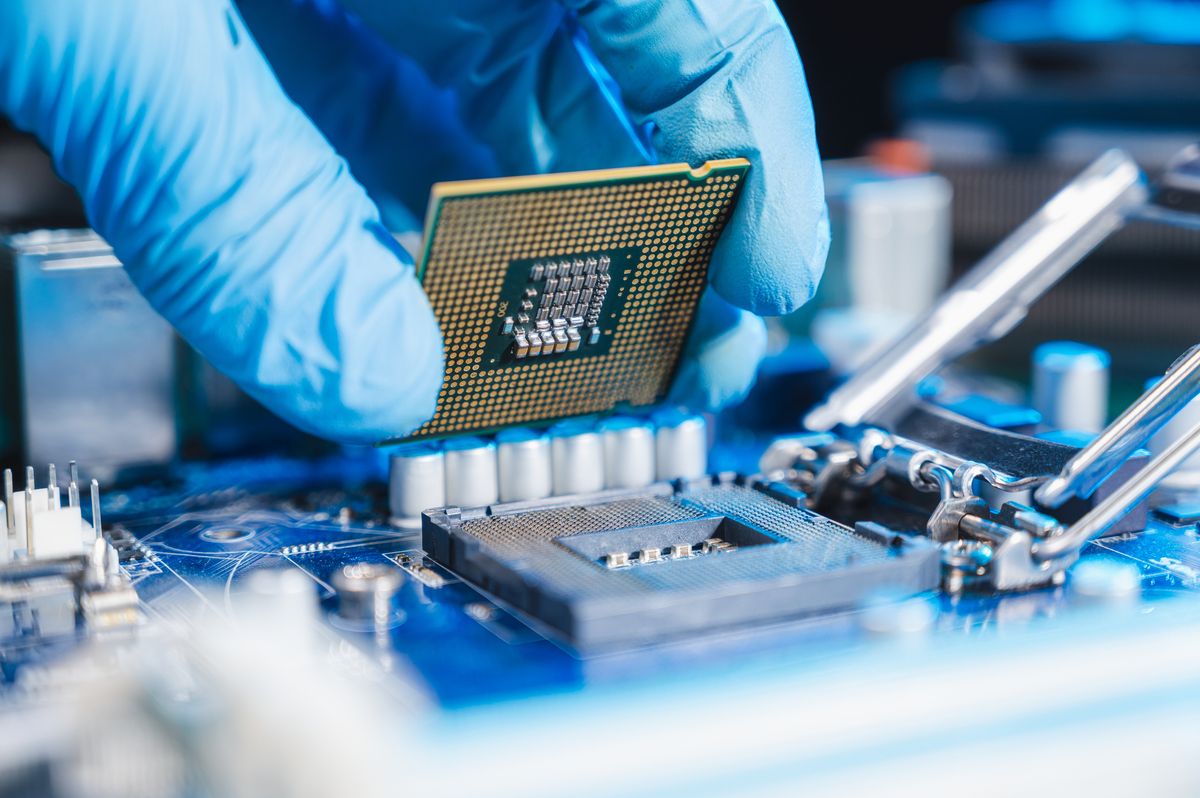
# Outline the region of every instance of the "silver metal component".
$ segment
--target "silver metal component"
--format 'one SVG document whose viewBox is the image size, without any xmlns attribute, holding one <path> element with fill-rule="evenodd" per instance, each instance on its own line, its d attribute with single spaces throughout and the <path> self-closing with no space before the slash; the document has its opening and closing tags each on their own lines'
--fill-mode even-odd
<svg viewBox="0 0 1200 798">
<path fill-rule="evenodd" d="M 551 495 L 553 487 L 550 440 L 544 435 L 526 429 L 514 429 L 502 432 L 497 437 L 499 480 L 499 499 L 503 502 L 540 499 Z"/>
<path fill-rule="evenodd" d="M 68 507 L 79 507 L 78 475 L 78 471 L 76 461 L 72 460 L 69 465 Z"/>
<path fill-rule="evenodd" d="M 566 495 L 578 493 L 592 493 L 603 489 L 605 472 L 604 447 L 601 436 L 592 425 L 580 422 L 564 422 L 551 429 L 551 447 L 553 474 L 553 491 L 555 495 Z"/>
<path fill-rule="evenodd" d="M 1044 484 L 1035 493 L 1036 500 L 1046 507 L 1057 507 L 1073 496 L 1087 497 L 1158 430 L 1200 394 L 1200 346 L 1194 346 L 1175 362 L 1160 381 L 1151 387 L 1094 440 L 1074 455 L 1065 465 L 1060 473 Z"/>
<path fill-rule="evenodd" d="M 654 421 L 657 427 L 655 452 L 656 472 L 658 480 L 695 479 L 707 473 L 708 449 L 707 426 L 703 416 L 677 411 L 668 411 L 654 415 Z"/>
<path fill-rule="evenodd" d="M 1112 232 L 1123 225 L 1126 214 L 1146 200 L 1148 191 L 1138 166 L 1128 155 L 1115 149 L 1102 155 L 981 261 L 905 333 L 868 362 L 805 418 L 806 427 L 823 432 L 839 425 L 854 426 L 871 421 L 912 402 L 917 383 L 944 364 L 975 347 L 1004 335 L 1023 319 L 1028 308 Z"/>
<path fill-rule="evenodd" d="M 642 550 L 639 557 L 639 562 L 644 564 L 649 563 L 658 562 L 662 560 L 662 553 L 660 548 L 648 548 Z"/>
<path fill-rule="evenodd" d="M 7 468 L 4 471 L 4 503 L 6 508 L 7 528 L 9 534 L 15 534 L 15 513 L 13 505 L 13 483 L 12 470 Z"/>
<path fill-rule="evenodd" d="M 74 455 L 86 463 L 93 474 L 102 475 L 127 465 L 168 462 L 176 455 L 179 436 L 176 411 L 175 372 L 178 341 L 169 324 L 153 309 L 134 285 L 107 243 L 91 231 L 42 230 L 0 238 L 0 272 L 11 272 L 15 280 L 19 380 L 24 450 L 30 462 L 63 461 Z M 115 418 L 137 418 L 137 435 L 131 435 Z"/>
<path fill-rule="evenodd" d="M 426 509 L 445 506 L 445 489 L 444 457 L 442 452 L 437 446 L 430 444 L 412 444 L 399 447 L 389 455 L 389 510 L 392 523 L 398 526 L 419 526 L 421 513 Z"/>
<path fill-rule="evenodd" d="M 628 417 L 615 417 L 605 421 L 601 426 L 604 443 L 604 485 L 608 489 L 645 487 L 656 479 L 655 458 L 656 444 L 654 426 L 648 422 Z"/>
<path fill-rule="evenodd" d="M 97 479 L 92 479 L 90 485 L 90 493 L 92 516 L 92 524 L 96 534 L 99 537 L 106 537 L 103 531 L 100 505 L 99 488 Z"/>
<path fill-rule="evenodd" d="M 1200 204 L 1200 144 L 1191 144 L 1174 156 L 1166 165 L 1166 169 L 1155 185 L 1151 200 L 1136 211 L 1136 218 L 1188 229 L 1200 229 L 1200 214 L 1196 213 Z"/>
<path fill-rule="evenodd" d="M 101 536 L 97 536 L 88 554 L 86 580 L 91 587 L 101 587 L 108 581 L 108 562 L 107 551 L 110 547 L 106 540 Z"/>
<path fill-rule="evenodd" d="M 28 482 L 27 487 L 24 492 L 25 504 L 25 513 L 26 555 L 28 559 L 35 559 L 35 551 L 33 489 Z"/>
<path fill-rule="evenodd" d="M 346 565 L 333 574 L 333 583 L 338 595 L 338 614 L 346 620 L 368 623 L 376 629 L 385 629 L 397 620 L 394 605 L 396 596 L 403 583 L 403 572 L 398 568 L 382 563 L 360 562 Z"/>
<path fill-rule="evenodd" d="M 496 446 L 493 442 L 478 438 L 460 438 L 447 442 L 444 451 L 445 481 L 445 501 L 448 506 L 475 507 L 493 504 L 498 500 L 498 478 Z"/>
<path fill-rule="evenodd" d="M 1200 423 L 1187 434 L 1160 455 L 1153 458 L 1140 470 L 1061 534 L 1039 541 L 1033 550 L 1033 555 L 1041 561 L 1076 555 L 1086 542 L 1103 534 L 1155 489 L 1162 480 L 1191 455 L 1200 449 Z"/>
<path fill-rule="evenodd" d="M 689 544 L 678 544 L 671 547 L 670 556 L 674 559 L 681 559 L 693 556 L 692 546 Z"/>
<path fill-rule="evenodd" d="M 1041 414 L 1044 423 L 1055 429 L 1099 433 L 1107 422 L 1110 358 L 1107 352 L 1099 348 L 1068 341 L 1053 341 L 1038 346 L 1033 355 L 1032 384 L 1033 407 Z"/>
</svg>

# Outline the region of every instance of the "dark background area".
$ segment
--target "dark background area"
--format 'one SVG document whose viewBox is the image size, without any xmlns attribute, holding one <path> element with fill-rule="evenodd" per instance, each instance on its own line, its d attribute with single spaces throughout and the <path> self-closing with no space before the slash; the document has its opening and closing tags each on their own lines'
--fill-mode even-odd
<svg viewBox="0 0 1200 798">
<path fill-rule="evenodd" d="M 915 61 L 953 56 L 953 26 L 957 12 L 979 3 L 960 0 L 926 0 L 920 3 L 807 2 L 780 0 L 780 7 L 792 31 L 805 66 L 816 115 L 818 138 L 823 157 L 845 157 L 859 154 L 870 139 L 889 134 L 895 127 L 889 101 L 890 76 L 901 66 Z"/>
</svg>

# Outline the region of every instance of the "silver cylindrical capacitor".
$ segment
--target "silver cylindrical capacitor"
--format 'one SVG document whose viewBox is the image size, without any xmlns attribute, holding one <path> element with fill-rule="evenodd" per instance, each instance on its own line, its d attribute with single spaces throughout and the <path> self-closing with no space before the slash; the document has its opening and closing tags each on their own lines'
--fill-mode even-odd
<svg viewBox="0 0 1200 798">
<path fill-rule="evenodd" d="M 446 442 L 444 449 L 445 483 L 445 498 L 447 506 L 476 507 L 494 504 L 498 499 L 498 476 L 496 446 L 494 442 L 476 437 L 465 437 Z"/>
<path fill-rule="evenodd" d="M 497 434 L 499 481 L 499 499 L 503 502 L 539 499 L 551 495 L 553 487 L 552 480 L 551 448 L 549 439 L 544 435 L 529 429 L 511 429 Z"/>
<path fill-rule="evenodd" d="M 567 421 L 557 425 L 550 431 L 553 469 L 553 494 L 560 495 L 596 492 L 604 488 L 604 450 L 602 438 L 593 423 L 578 421 Z"/>
<path fill-rule="evenodd" d="M 604 445 L 604 486 L 610 489 L 643 487 L 655 481 L 655 427 L 648 421 L 630 417 L 615 417 L 604 421 L 600 427 Z"/>
<path fill-rule="evenodd" d="M 1059 341 L 1041 344 L 1033 354 L 1033 405 L 1042 415 L 1044 424 L 1056 429 L 1094 433 L 1103 430 L 1107 420 L 1110 356 L 1105 350 L 1075 342 Z"/>
<path fill-rule="evenodd" d="M 333 585 L 338 595 L 338 612 L 341 617 L 350 621 L 370 624 L 376 628 L 385 628 L 396 622 L 395 598 L 403 582 L 403 573 L 393 565 L 370 562 L 358 562 L 345 565 L 333 574 Z"/>
<path fill-rule="evenodd" d="M 706 422 L 703 416 L 678 410 L 668 410 L 655 414 L 653 419 L 657 428 L 656 435 L 656 471 L 658 480 L 691 479 L 707 474 L 708 447 Z"/>
<path fill-rule="evenodd" d="M 419 524 L 421 514 L 424 510 L 446 505 L 445 492 L 444 457 L 440 448 L 432 444 L 422 443 L 398 446 L 389 454 L 389 507 L 392 523 L 401 526 L 413 526 Z"/>
</svg>

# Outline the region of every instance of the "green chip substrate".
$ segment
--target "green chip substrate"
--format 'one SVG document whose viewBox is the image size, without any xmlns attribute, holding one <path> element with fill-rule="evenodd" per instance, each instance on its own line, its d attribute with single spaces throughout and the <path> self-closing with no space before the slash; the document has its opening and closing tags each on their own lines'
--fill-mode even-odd
<svg viewBox="0 0 1200 798">
<path fill-rule="evenodd" d="M 647 406 L 664 398 L 677 368 L 703 290 L 713 249 L 733 207 L 750 163 L 740 158 L 709 162 L 696 169 L 680 164 L 436 184 L 433 189 L 419 274 L 443 334 L 447 369 L 433 418 L 407 438 L 413 440 L 490 431 L 514 425 L 549 423 L 563 418 L 609 411 L 619 406 Z"/>
</svg>

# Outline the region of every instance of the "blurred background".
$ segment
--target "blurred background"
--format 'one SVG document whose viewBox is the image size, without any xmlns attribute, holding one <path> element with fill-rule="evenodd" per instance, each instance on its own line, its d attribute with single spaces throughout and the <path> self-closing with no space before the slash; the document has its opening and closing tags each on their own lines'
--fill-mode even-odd
<svg viewBox="0 0 1200 798">
<path fill-rule="evenodd" d="M 772 321 L 772 353 L 763 368 L 757 397 L 731 413 L 736 426 L 793 430 L 802 409 L 931 303 L 948 282 L 967 269 L 1093 158 L 1111 146 L 1124 147 L 1153 178 L 1179 149 L 1200 137 L 1200 3 L 1181 0 L 1001 0 L 984 4 L 935 0 L 920 4 L 806 3 L 780 2 L 804 61 L 815 111 L 835 239 L 819 297 L 792 317 Z M 0 254 L 0 335 L 18 355 L 0 387 L 0 455 L 5 461 L 62 459 L 61 442 L 69 439 L 77 459 L 118 465 L 313 443 L 284 428 L 180 342 L 143 304 L 102 242 L 83 233 L 46 233 L 87 227 L 74 192 L 56 178 L 41 147 L 0 120 L 0 230 L 10 235 Z M 1069 339 L 1101 346 L 1113 354 L 1112 407 L 1122 407 L 1197 337 L 1193 309 L 1200 294 L 1193 272 L 1200 249 L 1200 233 L 1134 223 L 1108 241 L 1037 305 L 1016 333 L 974 355 L 971 364 L 1020 384 L 1027 381 L 1031 349 L 1046 340 Z M 147 433 L 135 441 L 101 437 L 90 451 L 79 451 L 79 430 L 111 429 L 104 418 L 137 407 Z M 93 385 L 87 408 L 64 405 L 67 379 Z M 45 335 L 73 342 L 71 350 L 46 345 Z"/>
</svg>

